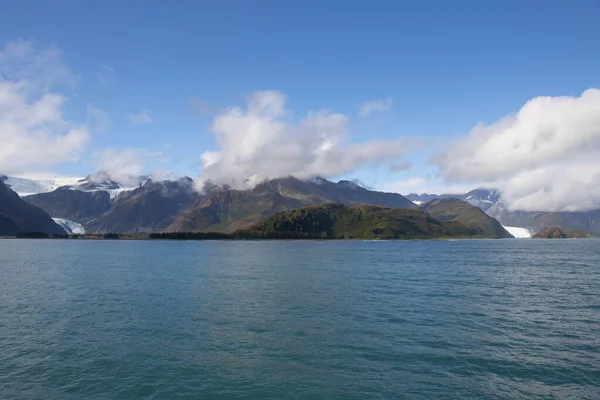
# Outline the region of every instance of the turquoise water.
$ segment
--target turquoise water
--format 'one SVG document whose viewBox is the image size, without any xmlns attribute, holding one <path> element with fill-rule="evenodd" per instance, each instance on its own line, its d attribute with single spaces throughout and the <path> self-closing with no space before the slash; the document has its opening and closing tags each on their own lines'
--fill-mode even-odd
<svg viewBox="0 0 600 400">
<path fill-rule="evenodd" d="M 5 399 L 519 399 L 600 399 L 600 240 L 489 240 L 382 242 L 197 242 L 0 240 L 0 398 Z"/>
</svg>

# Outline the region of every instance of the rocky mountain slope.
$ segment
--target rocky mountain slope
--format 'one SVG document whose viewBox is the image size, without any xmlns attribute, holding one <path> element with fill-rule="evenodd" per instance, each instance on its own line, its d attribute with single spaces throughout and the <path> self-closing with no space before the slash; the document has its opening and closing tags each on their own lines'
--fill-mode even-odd
<svg viewBox="0 0 600 400">
<path fill-rule="evenodd" d="M 61 234 L 66 234 L 65 230 L 55 223 L 49 215 L 41 209 L 30 204 L 24 201 L 12 190 L 4 183 L 5 177 L 0 177 L 0 236 L 14 236 L 21 233 L 40 232 L 50 235 Z"/>
<path fill-rule="evenodd" d="M 475 231 L 456 221 L 440 221 L 417 209 L 393 209 L 374 206 L 364 206 L 350 207 L 339 204 L 329 204 L 327 205 L 306 207 L 277 213 L 244 230 L 237 231 L 233 236 L 246 237 L 287 238 L 364 239 L 400 239 L 423 238 L 468 237 L 487 237 L 486 235 Z"/>
<path fill-rule="evenodd" d="M 488 215 L 478 207 L 466 201 L 454 198 L 439 198 L 431 201 L 420 208 L 434 218 L 443 221 L 454 221 L 462 223 L 472 231 L 486 237 L 493 237 L 512 238 L 513 236 L 503 227 L 501 223 Z"/>
<path fill-rule="evenodd" d="M 233 190 L 217 190 L 210 193 L 205 197 L 186 208 L 166 230 L 171 232 L 178 231 L 217 231 L 230 232 L 250 226 L 265 217 L 280 211 L 311 205 L 321 205 L 331 203 L 338 203 L 348 205 L 361 205 L 366 204 L 398 208 L 415 208 L 414 204 L 399 194 L 379 192 L 368 190 L 348 181 L 342 181 L 335 183 L 324 179 L 304 180 L 289 177 L 268 181 L 260 184 L 253 189 L 245 191 Z"/>
</svg>

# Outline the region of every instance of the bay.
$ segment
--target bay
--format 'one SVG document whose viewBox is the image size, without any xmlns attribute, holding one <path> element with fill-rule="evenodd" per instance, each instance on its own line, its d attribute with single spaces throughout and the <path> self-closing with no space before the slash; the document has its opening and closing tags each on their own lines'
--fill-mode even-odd
<svg viewBox="0 0 600 400">
<path fill-rule="evenodd" d="M 241 241 L 219 242 L 31 240 L 0 240 L 0 397 L 6 399 L 478 399 L 483 398 L 600 399 L 600 240 L 587 240 L 336 241 Z"/>
</svg>

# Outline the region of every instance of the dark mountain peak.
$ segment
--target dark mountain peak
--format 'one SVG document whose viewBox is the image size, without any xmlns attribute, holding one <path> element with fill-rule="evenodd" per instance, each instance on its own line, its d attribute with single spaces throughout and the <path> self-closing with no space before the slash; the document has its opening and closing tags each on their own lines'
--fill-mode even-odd
<svg viewBox="0 0 600 400">
<path fill-rule="evenodd" d="M 7 180 L 9 178 L 6 175 L 0 174 L 0 182 L 3 182 Z"/>
<path fill-rule="evenodd" d="M 58 189 L 80 190 L 84 191 L 105 190 L 112 190 L 126 187 L 124 185 L 112 179 L 111 175 L 105 171 L 100 171 L 89 175 L 84 178 L 79 180 L 76 184 L 64 186 Z"/>
<path fill-rule="evenodd" d="M 301 180 L 292 176 L 287 177 L 278 178 L 270 180 L 266 180 L 255 186 L 255 188 L 251 191 L 256 193 L 269 192 L 277 192 L 279 193 L 283 191 L 296 190 L 294 191 L 300 190 L 305 191 L 307 182 Z"/>
<path fill-rule="evenodd" d="M 355 190 L 367 190 L 362 183 L 356 180 L 351 181 L 349 180 L 341 180 L 336 183 L 337 187 L 347 188 Z"/>
</svg>

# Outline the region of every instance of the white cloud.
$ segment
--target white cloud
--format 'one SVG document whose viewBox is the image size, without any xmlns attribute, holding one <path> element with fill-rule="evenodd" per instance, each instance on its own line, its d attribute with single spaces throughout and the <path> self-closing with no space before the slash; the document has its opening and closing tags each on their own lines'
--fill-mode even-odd
<svg viewBox="0 0 600 400">
<path fill-rule="evenodd" d="M 111 178 L 125 185 L 134 185 L 138 183 L 137 178 L 144 173 L 146 167 L 150 159 L 161 158 L 162 152 L 152 152 L 142 149 L 127 148 L 119 150 L 111 148 L 92 154 L 91 161 L 97 171 L 108 174 Z M 160 170 L 162 175 L 164 171 Z"/>
<path fill-rule="evenodd" d="M 391 110 L 392 103 L 392 99 L 380 99 L 376 100 L 369 101 L 364 103 L 359 106 L 358 117 L 366 117 L 370 115 L 375 112 L 387 112 Z"/>
<path fill-rule="evenodd" d="M 148 109 L 144 109 L 137 113 L 131 113 L 127 115 L 130 121 L 136 124 L 145 124 L 151 122 L 151 115 L 150 117 L 151 111 Z"/>
<path fill-rule="evenodd" d="M 589 89 L 578 97 L 537 97 L 526 103 L 516 114 L 508 116 L 488 126 L 479 125 L 472 129 L 468 136 L 454 143 L 444 155 L 437 156 L 435 160 L 448 182 L 467 182 L 484 181 L 503 190 L 503 199 L 510 208 L 524 210 L 571 211 L 600 208 L 600 89 Z"/>
<path fill-rule="evenodd" d="M 51 90 L 62 84 L 73 84 L 77 79 L 63 62 L 59 51 L 53 48 L 37 51 L 30 41 L 19 40 L 7 43 L 0 53 L 0 172 L 7 174 L 21 174 L 46 168 L 57 164 L 76 160 L 88 141 L 90 136 L 86 126 L 68 121 L 63 117 L 63 106 L 66 100 L 65 95 Z"/>
<path fill-rule="evenodd" d="M 284 118 L 286 114 L 284 94 L 276 91 L 254 92 L 250 97 L 245 110 L 239 107 L 233 107 L 217 115 L 214 119 L 211 128 L 218 150 L 203 153 L 202 158 L 204 167 L 199 182 L 210 180 L 218 184 L 225 184 L 239 188 L 252 186 L 264 180 L 292 175 L 302 179 L 316 175 L 331 177 L 350 172 L 361 166 L 370 165 L 379 165 L 396 161 L 403 153 L 406 147 L 401 140 L 374 141 L 357 144 L 348 144 L 347 117 L 341 114 L 333 114 L 325 110 L 309 113 L 303 120 L 296 124 L 288 123 Z"/>
<path fill-rule="evenodd" d="M 0 81 L 18 83 L 21 88 L 34 92 L 47 91 L 59 85 L 73 86 L 77 83 L 78 78 L 63 61 L 61 51 L 53 47 L 38 50 L 31 41 L 20 39 L 10 42 L 6 42 L 4 48 L 0 53 Z"/>
</svg>

